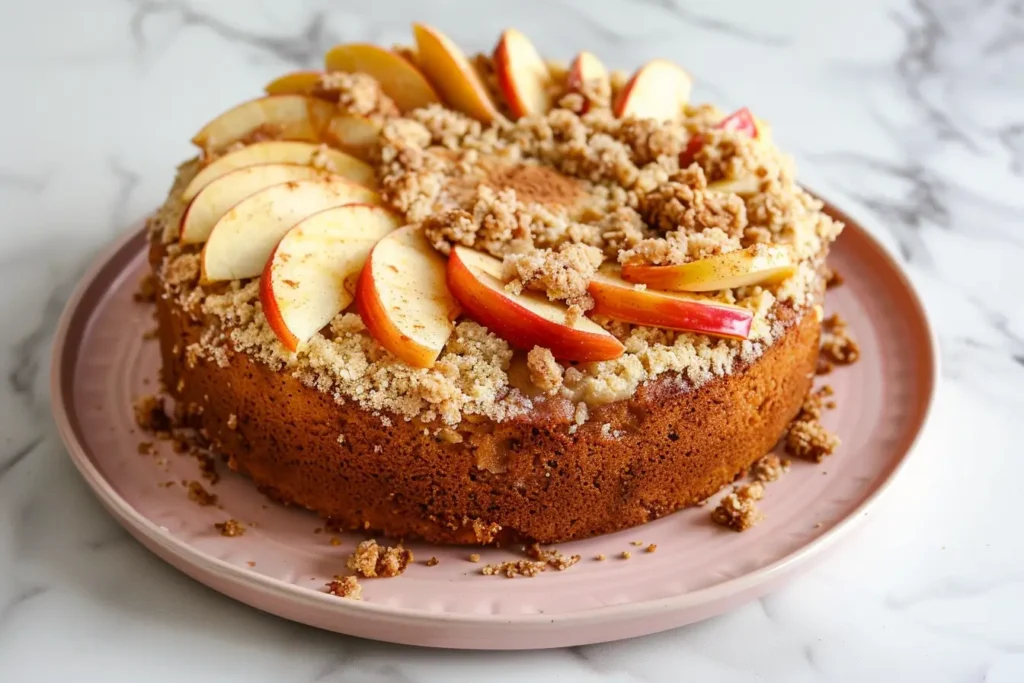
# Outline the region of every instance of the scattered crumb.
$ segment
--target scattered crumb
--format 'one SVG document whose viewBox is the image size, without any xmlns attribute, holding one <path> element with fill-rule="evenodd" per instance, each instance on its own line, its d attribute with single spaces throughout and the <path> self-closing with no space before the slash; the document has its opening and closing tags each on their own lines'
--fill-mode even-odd
<svg viewBox="0 0 1024 683">
<path fill-rule="evenodd" d="M 329 582 L 325 588 L 326 592 L 339 597 L 357 600 L 361 600 L 362 588 L 356 576 L 336 576 L 333 581 Z"/>
<path fill-rule="evenodd" d="M 257 562 L 249 560 L 251 561 L 247 561 L 247 565 L 250 567 L 255 567 Z"/>
<path fill-rule="evenodd" d="M 479 554 L 475 553 L 468 555 L 468 561 L 475 563 L 477 563 L 480 561 L 481 557 Z"/>
<path fill-rule="evenodd" d="M 236 415 L 232 413 L 228 417 L 226 424 L 227 428 L 231 430 L 235 430 L 238 424 L 238 420 Z"/>
<path fill-rule="evenodd" d="M 329 542 L 331 546 L 335 546 L 336 547 L 342 545 L 342 542 L 340 538 L 336 537 L 332 537 Z"/>
<path fill-rule="evenodd" d="M 657 548 L 657 544 L 651 544 L 649 545 L 648 545 L 646 549 L 645 549 L 647 553 L 652 553 L 656 552 Z"/>
<path fill-rule="evenodd" d="M 151 455 L 153 451 L 154 444 L 151 442 L 146 441 L 140 442 L 137 446 L 137 452 L 141 455 Z"/>
<path fill-rule="evenodd" d="M 626 560 L 630 559 L 632 555 L 630 551 L 623 551 L 621 554 L 621 558 Z"/>
<path fill-rule="evenodd" d="M 367 578 L 377 577 L 388 578 L 400 575 L 414 559 L 413 553 L 399 545 L 395 547 L 379 546 L 374 539 L 370 539 L 360 543 L 347 561 L 348 568 Z"/>
<path fill-rule="evenodd" d="M 820 376 L 829 374 L 834 369 L 834 364 L 822 355 L 819 354 L 815 371 L 815 374 Z"/>
<path fill-rule="evenodd" d="M 439 564 L 439 559 L 435 556 L 430 557 L 425 563 L 426 566 L 431 567 L 435 566 Z"/>
<path fill-rule="evenodd" d="M 822 332 L 821 353 L 825 358 L 827 362 L 838 365 L 847 365 L 855 363 L 860 358 L 860 351 L 859 346 L 849 331 L 846 321 L 838 314 L 834 314 L 824 320 L 822 324 Z"/>
<path fill-rule="evenodd" d="M 606 559 L 606 555 L 602 553 L 598 554 L 595 558 L 595 560 L 600 561 L 605 561 Z"/>
<path fill-rule="evenodd" d="M 514 578 L 519 576 L 528 577 L 533 577 L 544 570 L 548 566 L 546 562 L 541 561 L 521 560 L 509 561 L 496 564 L 488 564 L 481 568 L 481 573 L 488 576 L 504 574 L 508 578 Z"/>
<path fill-rule="evenodd" d="M 544 562 L 549 566 L 560 571 L 567 569 L 580 561 L 581 555 L 566 556 L 556 549 L 541 549 L 538 543 L 533 543 L 526 547 L 526 555 L 531 559 Z"/>
<path fill-rule="evenodd" d="M 313 531 L 314 534 L 319 534 L 323 533 L 324 529 L 323 527 L 316 527 Z"/>
<path fill-rule="evenodd" d="M 631 545 L 639 547 L 639 546 L 643 545 L 643 541 L 637 540 L 635 540 L 631 542 Z"/>
<path fill-rule="evenodd" d="M 136 424 L 145 431 L 152 433 L 158 433 L 167 432 L 170 428 L 170 420 L 165 411 L 163 398 L 153 395 L 146 395 L 137 399 L 133 405 L 133 410 Z"/>
<path fill-rule="evenodd" d="M 534 346 L 527 356 L 527 365 L 531 382 L 538 388 L 549 393 L 554 393 L 562 386 L 564 369 L 555 359 L 552 353 L 549 349 L 538 346 Z"/>
<path fill-rule="evenodd" d="M 159 327 L 154 327 L 143 332 L 142 339 L 145 341 L 153 340 L 159 336 Z"/>
<path fill-rule="evenodd" d="M 783 474 L 789 470 L 791 464 L 788 459 L 783 459 L 772 453 L 768 453 L 753 464 L 749 475 L 754 479 L 761 482 L 766 483 L 775 481 L 780 478 Z"/>
<path fill-rule="evenodd" d="M 245 525 L 238 520 L 231 518 L 222 523 L 218 523 L 214 524 L 215 528 L 219 531 L 222 536 L 229 537 L 235 537 L 243 535 L 245 531 Z"/>
<path fill-rule="evenodd" d="M 712 512 L 711 517 L 714 522 L 739 532 L 748 529 L 763 519 L 763 515 L 756 506 L 756 501 L 763 497 L 764 488 L 762 482 L 757 481 L 734 488 L 732 492 L 723 497 L 718 505 Z"/>
<path fill-rule="evenodd" d="M 787 453 L 796 457 L 820 463 L 826 457 L 834 453 L 841 443 L 840 439 L 834 434 L 828 430 L 815 418 L 794 420 L 790 425 L 785 440 L 785 448 Z"/>
<path fill-rule="evenodd" d="M 204 507 L 217 504 L 218 496 L 207 491 L 199 481 L 190 481 L 188 484 L 188 495 L 189 499 Z"/>
</svg>

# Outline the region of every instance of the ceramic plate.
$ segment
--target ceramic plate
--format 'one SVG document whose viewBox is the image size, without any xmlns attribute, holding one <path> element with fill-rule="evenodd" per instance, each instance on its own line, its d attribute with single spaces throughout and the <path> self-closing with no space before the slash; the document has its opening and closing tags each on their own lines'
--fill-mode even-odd
<svg viewBox="0 0 1024 683">
<path fill-rule="evenodd" d="M 766 488 L 763 523 L 741 534 L 711 524 L 708 507 L 688 509 L 629 531 L 558 546 L 563 553 L 580 553 L 584 559 L 570 570 L 517 579 L 483 575 L 464 549 L 411 543 L 418 561 L 397 579 L 363 579 L 363 601 L 343 599 L 322 592 L 326 581 L 345 571 L 345 559 L 362 536 L 316 532 L 322 525 L 314 514 L 273 504 L 245 480 L 221 466 L 221 481 L 209 489 L 218 496 L 218 505 L 201 507 L 189 499 L 182 482 L 200 479 L 197 460 L 156 442 L 151 453 L 140 453 L 139 443 L 152 441 L 133 424 L 132 402 L 136 397 L 157 392 L 158 342 L 143 338 L 154 326 L 151 307 L 132 300 L 148 265 L 146 239 L 142 231 L 128 236 L 99 259 L 68 304 L 55 339 L 51 393 L 55 418 L 74 463 L 111 514 L 145 546 L 188 575 L 230 597 L 279 616 L 337 632 L 398 643 L 461 648 L 518 649 L 578 645 L 642 635 L 701 620 L 759 596 L 810 563 L 863 516 L 906 459 L 926 419 L 937 376 L 935 346 L 921 304 L 893 258 L 853 220 L 833 210 L 848 225 L 829 258 L 847 282 L 828 293 L 827 309 L 843 314 L 863 349 L 860 362 L 820 378 L 833 386 L 839 406 L 823 419 L 843 440 L 842 448 L 822 465 L 795 461 L 790 472 Z M 222 537 L 213 525 L 232 517 L 249 525 L 244 536 Z M 518 558 L 511 550 L 485 549 L 480 563 Z M 422 563 L 433 555 L 441 561 L 434 567 Z M 658 545 L 654 554 L 642 551 L 649 543 Z"/>
</svg>

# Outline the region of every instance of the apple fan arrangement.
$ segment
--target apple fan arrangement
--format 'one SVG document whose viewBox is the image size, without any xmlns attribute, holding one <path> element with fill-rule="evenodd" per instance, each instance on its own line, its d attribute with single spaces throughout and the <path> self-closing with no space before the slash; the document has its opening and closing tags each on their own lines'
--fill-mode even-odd
<svg viewBox="0 0 1024 683">
<path fill-rule="evenodd" d="M 467 247 L 455 247 L 447 259 L 433 249 L 417 226 L 406 226 L 375 191 L 374 169 L 368 164 L 382 124 L 370 118 L 342 112 L 322 95 L 323 72 L 294 72 L 267 85 L 267 95 L 239 105 L 211 121 L 192 139 L 210 161 L 187 186 L 182 198 L 189 203 L 179 230 L 182 244 L 203 244 L 200 269 L 205 283 L 260 277 L 260 297 L 266 318 L 284 346 L 294 352 L 354 301 L 370 333 L 382 346 L 413 367 L 430 367 L 441 353 L 459 315 L 466 314 L 518 348 L 547 347 L 559 360 L 587 362 L 617 358 L 625 349 L 618 339 L 587 316 L 567 322 L 565 306 L 534 292 L 513 293 L 505 289 L 500 260 Z M 543 115 L 553 106 L 547 66 L 526 36 L 507 29 L 496 47 L 492 61 L 505 108 L 501 111 L 463 51 L 436 29 L 415 24 L 415 50 L 393 51 L 367 44 L 339 45 L 326 54 L 326 72 L 364 73 L 374 77 L 402 112 L 440 102 L 486 124 L 505 116 Z M 589 313 L 631 323 L 743 339 L 749 334 L 753 312 L 699 293 L 779 281 L 792 275 L 796 266 L 786 246 L 756 245 L 679 265 L 604 265 L 588 285 L 596 306 Z M 664 119 L 676 118 L 689 99 L 691 79 L 681 68 L 662 59 L 642 66 L 620 90 L 611 107 L 615 116 Z M 583 51 L 570 64 L 566 84 L 569 92 L 611 91 L 609 73 L 595 56 Z M 758 137 L 759 124 L 745 108 L 717 124 Z M 686 166 L 702 144 L 696 134 L 681 156 Z M 274 139 L 250 143 L 258 130 L 274 130 Z"/>
</svg>

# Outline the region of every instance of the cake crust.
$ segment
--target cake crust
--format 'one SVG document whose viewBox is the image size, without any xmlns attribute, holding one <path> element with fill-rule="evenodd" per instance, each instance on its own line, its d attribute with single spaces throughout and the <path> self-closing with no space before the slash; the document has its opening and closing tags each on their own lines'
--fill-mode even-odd
<svg viewBox="0 0 1024 683">
<path fill-rule="evenodd" d="M 250 477 L 260 489 L 278 501 L 312 509 L 342 528 L 379 531 L 388 535 L 453 544 L 487 544 L 528 539 L 548 543 L 581 539 L 638 525 L 707 499 L 769 450 L 798 410 L 809 388 L 817 360 L 820 323 L 812 309 L 800 314 L 784 307 L 779 313 L 784 333 L 755 362 L 738 361 L 732 372 L 693 388 L 669 373 L 641 386 L 632 397 L 593 408 L 578 426 L 572 405 L 560 400 L 541 401 L 529 412 L 505 421 L 469 420 L 442 430 L 394 414 L 372 413 L 351 400 L 344 403 L 242 353 L 231 353 L 226 364 L 202 360 L 190 367 L 183 349 L 199 340 L 205 325 L 167 297 L 157 301 L 164 380 L 195 428 L 205 430 L 215 450 L 227 455 L 229 467 Z"/>
</svg>

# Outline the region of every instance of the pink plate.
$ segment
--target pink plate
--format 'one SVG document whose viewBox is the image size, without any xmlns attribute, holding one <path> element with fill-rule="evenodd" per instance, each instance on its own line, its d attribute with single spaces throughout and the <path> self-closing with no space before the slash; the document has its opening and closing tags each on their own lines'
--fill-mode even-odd
<svg viewBox="0 0 1024 683">
<path fill-rule="evenodd" d="M 518 649 L 579 645 L 653 633 L 710 617 L 767 592 L 817 556 L 851 526 L 886 487 L 905 460 L 926 420 L 937 376 L 935 345 L 920 302 L 892 257 L 856 223 L 834 211 L 848 226 L 830 257 L 847 282 L 828 294 L 828 308 L 843 313 L 861 345 L 862 360 L 827 376 L 840 407 L 824 419 L 843 439 L 843 447 L 822 466 L 798 461 L 786 476 L 767 487 L 764 522 L 740 535 L 711 524 L 708 508 L 692 508 L 629 531 L 560 546 L 562 552 L 582 554 L 584 560 L 565 572 L 549 571 L 529 580 L 484 576 L 465 549 L 411 543 L 418 561 L 397 579 L 365 579 L 363 601 L 342 599 L 321 592 L 327 580 L 345 571 L 345 560 L 361 536 L 317 534 L 320 522 L 314 514 L 270 503 L 243 478 L 221 467 L 217 506 L 201 507 L 188 498 L 183 481 L 200 479 L 197 461 L 157 442 L 152 455 L 140 454 L 139 443 L 150 440 L 135 427 L 131 408 L 134 397 L 157 391 L 157 343 L 142 338 L 154 325 L 150 307 L 133 301 L 133 294 L 147 267 L 145 234 L 132 233 L 99 259 L 69 302 L 57 332 L 53 356 L 52 395 L 54 416 L 73 461 L 106 508 L 145 546 L 191 577 L 233 598 L 270 613 L 329 630 L 384 641 L 440 647 Z M 229 518 L 239 519 L 250 527 L 242 537 L 226 538 L 213 525 Z M 511 550 L 482 549 L 482 563 L 517 558 Z M 654 554 L 632 542 L 658 545 Z M 433 555 L 441 561 L 436 567 L 423 565 Z"/>
</svg>

